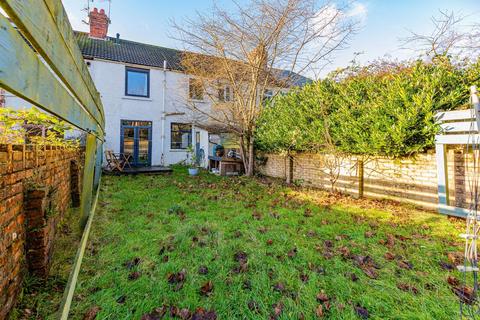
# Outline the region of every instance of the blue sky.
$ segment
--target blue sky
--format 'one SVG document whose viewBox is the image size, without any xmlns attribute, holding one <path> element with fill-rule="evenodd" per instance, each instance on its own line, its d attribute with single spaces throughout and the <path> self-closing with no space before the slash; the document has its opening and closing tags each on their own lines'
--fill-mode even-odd
<svg viewBox="0 0 480 320">
<path fill-rule="evenodd" d="M 432 30 L 430 17 L 438 14 L 439 10 L 450 10 L 467 16 L 464 24 L 480 23 L 480 0 L 358 0 L 352 9 L 352 13 L 361 21 L 361 29 L 354 37 L 348 48 L 336 54 L 333 62 L 322 73 L 347 65 L 353 58 L 355 52 L 363 52 L 358 59 L 360 63 L 386 56 L 402 59 L 410 57 L 413 53 L 400 48 L 400 43 L 398 39 L 409 35 L 409 29 L 423 34 Z M 171 19 L 180 20 L 185 17 L 193 17 L 196 11 L 208 11 L 212 4 L 212 0 L 112 0 L 111 11 L 111 23 L 108 35 L 114 36 L 118 31 L 122 38 L 147 43 L 176 48 L 182 48 L 181 44 L 170 38 L 172 31 L 170 24 Z M 88 14 L 81 10 L 86 6 L 87 0 L 62 0 L 74 29 L 87 31 L 89 27 L 81 22 Z M 227 0 L 215 0 L 220 7 L 233 8 L 231 1 Z M 106 0 L 94 0 L 94 4 L 99 7 L 106 7 Z"/>
</svg>

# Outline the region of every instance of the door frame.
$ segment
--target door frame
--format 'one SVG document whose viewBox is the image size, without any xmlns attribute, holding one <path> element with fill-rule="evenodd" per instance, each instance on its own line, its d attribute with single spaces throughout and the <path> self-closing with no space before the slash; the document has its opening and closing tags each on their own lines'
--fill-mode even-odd
<svg viewBox="0 0 480 320">
<path fill-rule="evenodd" d="M 153 125 L 152 121 L 144 120 L 132 120 L 122 119 L 120 125 L 120 153 L 124 153 L 124 128 L 130 128 L 134 130 L 134 146 L 133 148 L 134 152 L 130 164 L 135 167 L 140 167 L 144 166 L 146 167 L 151 166 L 152 160 L 152 139 Z M 148 129 L 148 162 L 145 164 L 138 162 L 139 148 L 139 129 Z M 124 121 L 139 122 L 148 122 L 151 124 L 147 126 L 124 125 L 123 123 Z"/>
</svg>

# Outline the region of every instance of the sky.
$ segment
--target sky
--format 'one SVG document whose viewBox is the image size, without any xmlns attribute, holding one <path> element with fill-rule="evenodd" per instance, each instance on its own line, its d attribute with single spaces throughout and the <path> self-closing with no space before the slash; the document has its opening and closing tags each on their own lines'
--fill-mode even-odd
<svg viewBox="0 0 480 320">
<path fill-rule="evenodd" d="M 358 52 L 356 60 L 362 64 L 383 57 L 395 59 L 406 59 L 418 54 L 402 48 L 402 38 L 409 36 L 411 31 L 419 33 L 429 33 L 432 29 L 431 17 L 437 15 L 440 10 L 448 10 L 465 16 L 464 24 L 480 23 L 480 0 L 358 0 L 352 5 L 348 14 L 355 18 L 359 23 L 360 30 L 354 35 L 347 48 L 334 54 L 332 61 L 319 74 L 324 77 L 328 72 L 338 68 L 347 66 Z M 171 26 L 172 18 L 179 22 L 185 18 L 191 18 L 195 16 L 196 11 L 207 12 L 212 6 L 213 0 L 112 0 L 110 15 L 112 23 L 109 28 L 109 36 L 115 36 L 117 32 L 124 39 L 179 49 L 183 48 L 182 44 L 172 38 L 173 30 Z M 89 26 L 81 21 L 87 19 L 87 13 L 85 9 L 88 0 L 62 0 L 69 16 L 70 22 L 75 30 L 88 31 Z M 108 0 L 94 0 L 90 0 L 90 7 L 108 8 Z M 228 10 L 235 8 L 230 0 L 216 0 L 217 5 Z M 236 0 L 243 3 L 249 0 Z"/>
</svg>

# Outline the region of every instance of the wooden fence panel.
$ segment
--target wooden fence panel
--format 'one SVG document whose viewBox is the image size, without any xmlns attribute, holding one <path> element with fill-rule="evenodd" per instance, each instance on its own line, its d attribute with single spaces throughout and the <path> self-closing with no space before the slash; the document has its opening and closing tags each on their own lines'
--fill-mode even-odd
<svg viewBox="0 0 480 320">
<path fill-rule="evenodd" d="M 19 34 L 11 25 L 9 21 L 2 15 L 0 15 L 0 85 L 9 91 L 39 107 L 52 113 L 81 129 L 90 130 L 97 133 L 101 132 L 100 127 L 89 114 L 88 115 L 77 102 L 61 84 Z"/>
<path fill-rule="evenodd" d="M 19 26 L 23 34 L 75 96 L 82 104 L 90 115 L 96 120 L 102 128 L 104 124 L 104 115 L 99 95 L 94 85 L 74 37 L 73 31 L 69 23 L 60 0 L 50 0 L 48 8 L 43 0 L 1 0 L 2 7 L 7 13 L 16 25 Z M 55 18 L 51 15 L 55 14 Z"/>
</svg>

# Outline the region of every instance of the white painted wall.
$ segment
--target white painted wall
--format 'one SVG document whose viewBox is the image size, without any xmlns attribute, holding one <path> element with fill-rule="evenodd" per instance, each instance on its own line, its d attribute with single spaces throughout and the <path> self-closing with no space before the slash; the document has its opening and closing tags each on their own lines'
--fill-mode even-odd
<svg viewBox="0 0 480 320">
<path fill-rule="evenodd" d="M 89 67 L 93 80 L 100 94 L 104 108 L 106 121 L 106 136 L 105 149 L 109 149 L 119 153 L 121 140 L 120 133 L 121 120 L 140 120 L 152 122 L 152 165 L 162 165 L 162 113 L 164 77 L 166 76 L 166 81 L 164 147 L 164 164 L 169 165 L 184 161 L 187 156 L 186 151 L 171 149 L 171 136 L 170 131 L 171 123 L 191 123 L 194 116 L 192 112 L 188 107 L 188 76 L 178 72 L 167 71 L 157 68 L 148 68 L 144 66 L 128 65 L 134 67 L 150 70 L 150 98 L 145 98 L 125 96 L 125 64 L 98 60 L 92 60 Z M 201 135 L 203 148 L 208 150 L 208 133 L 204 130 Z M 192 140 L 195 140 L 194 128 L 192 134 Z M 210 106 L 205 101 L 205 107 Z"/>
</svg>

